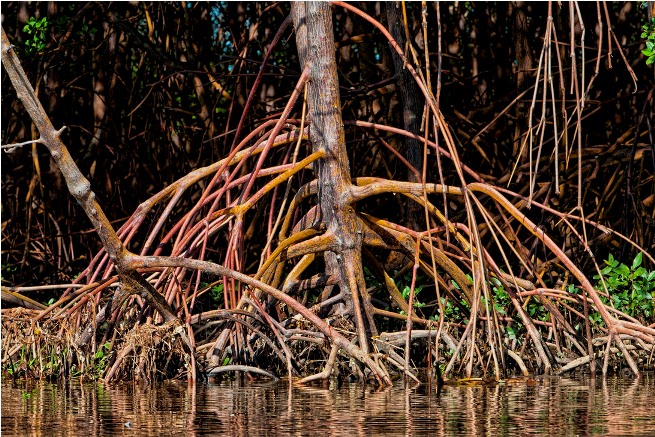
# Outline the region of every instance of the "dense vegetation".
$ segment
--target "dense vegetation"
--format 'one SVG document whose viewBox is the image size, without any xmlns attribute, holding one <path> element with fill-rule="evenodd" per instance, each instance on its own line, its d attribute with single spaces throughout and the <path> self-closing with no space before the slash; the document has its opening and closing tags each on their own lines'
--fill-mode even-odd
<svg viewBox="0 0 655 437">
<path fill-rule="evenodd" d="M 655 140 L 653 136 L 653 27 L 651 3 L 363 3 L 359 4 L 211 3 L 3 3 L 2 195 L 2 288 L 3 307 L 3 369 L 13 374 L 153 379 L 234 371 L 305 377 L 301 383 L 338 374 L 389 383 L 395 371 L 416 379 L 416 367 L 437 368 L 448 377 L 480 375 L 499 378 L 518 373 L 595 369 L 595 358 L 601 357 L 603 373 L 627 366 L 635 373 L 652 366 L 655 340 Z"/>
</svg>

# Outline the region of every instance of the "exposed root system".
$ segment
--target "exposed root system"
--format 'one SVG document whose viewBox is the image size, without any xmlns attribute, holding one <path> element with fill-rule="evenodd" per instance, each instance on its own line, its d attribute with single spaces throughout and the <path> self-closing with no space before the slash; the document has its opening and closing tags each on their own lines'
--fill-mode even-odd
<svg viewBox="0 0 655 437">
<path fill-rule="evenodd" d="M 617 159 L 616 146 L 595 150 L 581 148 L 585 85 L 574 67 L 571 73 L 576 107 L 556 109 L 551 73 L 556 56 L 550 43 L 558 38 L 549 19 L 526 132 L 517 132 L 516 161 L 495 177 L 473 169 L 460 153 L 462 135 L 486 158 L 486 127 L 476 134 L 454 129 L 439 109 L 438 98 L 414 48 L 409 52 L 376 20 L 350 4 L 335 1 L 334 6 L 355 16 L 386 40 L 422 102 L 420 132 L 365 120 L 344 120 L 334 47 L 331 6 L 321 2 L 294 3 L 273 44 L 292 22 L 302 68 L 297 83 L 278 114 L 242 132 L 252 99 L 247 103 L 228 155 L 171 183 L 144 202 L 115 230 L 79 169 L 39 103 L 3 30 L 3 65 L 73 196 L 90 219 L 104 247 L 56 301 L 47 307 L 22 295 L 21 288 L 3 289 L 8 301 L 35 309 L 2 310 L 3 366 L 12 373 L 52 378 L 80 374 L 88 377 L 153 381 L 165 378 L 198 379 L 236 374 L 272 378 L 287 377 L 298 385 L 343 378 L 389 385 L 396 377 L 419 381 L 419 367 L 436 377 L 492 378 L 583 370 L 606 373 L 627 367 L 636 375 L 655 364 L 655 329 L 651 307 L 631 307 L 620 299 L 617 282 L 604 283 L 611 271 L 627 270 L 630 284 L 652 281 L 647 272 L 655 268 L 647 225 L 638 238 L 623 235 L 602 219 L 603 201 L 616 186 L 601 194 L 583 184 L 598 159 Z M 641 162 L 643 186 L 654 178 L 643 157 L 652 151 L 638 141 L 646 132 L 642 123 L 622 139 L 632 147 L 631 163 Z M 611 261 L 602 266 L 594 255 L 612 242 L 624 244 L 636 255 L 631 268 Z M 388 143 L 392 140 L 417 145 L 414 164 Z M 552 107 L 553 119 L 535 110 L 538 94 L 544 109 Z M 266 65 L 266 59 L 250 93 L 254 96 Z M 643 110 L 652 114 L 653 92 Z M 437 161 L 428 173 L 427 157 Z M 407 177 L 399 177 L 395 167 L 403 168 Z M 347 149 L 346 140 L 362 145 Z"/>
</svg>

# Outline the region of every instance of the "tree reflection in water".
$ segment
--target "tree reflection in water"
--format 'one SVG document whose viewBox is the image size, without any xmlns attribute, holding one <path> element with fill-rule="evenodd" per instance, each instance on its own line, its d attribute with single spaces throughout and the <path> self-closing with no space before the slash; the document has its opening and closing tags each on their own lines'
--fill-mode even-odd
<svg viewBox="0 0 655 437">
<path fill-rule="evenodd" d="M 466 387 L 444 386 L 438 394 L 434 386 L 422 385 L 413 389 L 405 389 L 400 385 L 381 390 L 368 389 L 358 385 L 347 385 L 331 390 L 313 387 L 291 388 L 285 383 L 247 382 L 231 381 L 193 386 L 178 382 L 165 382 L 150 388 L 131 384 L 111 386 L 74 382 L 59 384 L 2 380 L 2 435 L 39 436 L 43 435 L 76 436 L 127 435 L 136 436 L 187 435 L 366 435 L 508 435 L 583 435 L 596 434 L 655 435 L 655 410 L 652 399 L 655 388 L 655 375 L 647 373 L 639 380 L 615 378 L 595 379 L 546 378 L 488 387 Z"/>
</svg>

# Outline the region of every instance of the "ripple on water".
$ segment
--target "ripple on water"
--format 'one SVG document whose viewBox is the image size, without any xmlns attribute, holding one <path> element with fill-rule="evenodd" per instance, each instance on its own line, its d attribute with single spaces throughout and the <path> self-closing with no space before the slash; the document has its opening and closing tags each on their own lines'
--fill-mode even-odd
<svg viewBox="0 0 655 437">
<path fill-rule="evenodd" d="M 346 385 L 334 391 L 315 387 L 289 389 L 286 383 L 228 381 L 190 386 L 183 382 L 165 382 L 152 387 L 129 384 L 108 386 L 74 381 L 66 384 L 2 380 L 2 436 L 56 436 L 268 435 L 458 435 L 655 435 L 655 375 L 650 373 L 637 380 L 620 378 L 596 379 L 542 378 L 535 383 L 472 387 L 444 386 L 438 394 L 435 388 L 422 385 L 415 389 L 405 389 L 400 385 L 382 390 L 374 390 L 357 385 Z"/>
</svg>

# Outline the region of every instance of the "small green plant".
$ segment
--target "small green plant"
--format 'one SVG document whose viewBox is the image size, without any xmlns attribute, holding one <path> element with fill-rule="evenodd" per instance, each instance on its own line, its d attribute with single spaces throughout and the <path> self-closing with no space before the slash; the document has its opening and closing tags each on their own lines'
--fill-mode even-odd
<svg viewBox="0 0 655 437">
<path fill-rule="evenodd" d="M 94 34 L 98 32 L 98 28 L 93 27 L 89 27 L 88 24 L 83 24 L 80 30 L 77 31 L 77 36 L 81 37 L 89 35 L 93 36 Z"/>
<path fill-rule="evenodd" d="M 398 279 L 392 280 L 401 292 L 402 297 L 407 301 L 409 300 L 411 289 L 412 275 L 410 271 Z M 418 296 L 422 290 L 427 279 L 422 273 L 419 273 L 416 278 L 416 283 L 421 283 L 421 285 L 415 285 L 414 292 L 414 297 L 413 308 L 421 308 L 426 306 L 425 303 L 418 300 Z M 373 276 L 370 281 L 378 287 L 382 287 L 382 284 L 377 281 Z M 369 270 L 365 267 L 365 276 Z M 405 311 L 401 311 L 401 314 L 405 315 Z M 369 284 L 368 279 L 366 284 Z"/>
<path fill-rule="evenodd" d="M 211 298 L 216 304 L 220 304 L 221 301 L 222 303 L 223 293 L 223 283 L 216 285 L 211 288 L 209 293 Z"/>
<path fill-rule="evenodd" d="M 99 346 L 94 356 L 94 364 L 92 368 L 92 374 L 99 377 L 103 374 L 108 364 L 110 356 L 111 343 L 109 341 Z"/>
<path fill-rule="evenodd" d="M 600 271 L 615 308 L 637 319 L 650 320 L 655 314 L 655 306 L 653 302 L 653 292 L 655 292 L 655 271 L 649 271 L 642 266 L 642 253 L 638 253 L 634 259 L 630 267 L 618 261 L 610 254 L 605 262 L 606 266 Z M 603 286 L 600 276 L 596 275 L 594 279 L 598 280 L 597 288 L 602 290 Z"/>
<path fill-rule="evenodd" d="M 452 302 L 450 298 L 441 297 L 441 303 L 443 307 L 444 311 L 444 316 L 445 320 L 450 321 L 468 323 L 467 315 L 462 313 L 460 306 Z M 470 310 L 470 307 L 466 301 L 463 298 L 460 302 L 461 306 L 469 310 Z M 435 316 L 433 320 L 438 320 L 438 316 Z M 455 281 L 451 282 L 455 285 Z"/>
<path fill-rule="evenodd" d="M 655 17 L 653 17 L 650 23 L 645 24 L 643 27 L 643 31 L 641 35 L 641 38 L 645 39 L 646 44 L 646 48 L 641 52 L 647 57 L 646 62 L 647 65 L 652 65 L 655 61 Z"/>
<path fill-rule="evenodd" d="M 507 316 L 507 308 L 511 305 L 511 300 L 509 295 L 504 289 L 504 287 L 498 278 L 493 277 L 489 280 L 494 298 L 494 307 L 498 313 Z"/>
<path fill-rule="evenodd" d="M 35 17 L 31 17 L 23 28 L 23 31 L 29 35 L 25 42 L 25 50 L 28 55 L 33 55 L 42 52 L 46 46 L 46 35 L 49 24 L 46 17 L 43 17 L 39 19 Z"/>
<path fill-rule="evenodd" d="M 526 309 L 531 319 L 536 320 L 544 321 L 548 321 L 550 317 L 550 313 L 546 309 L 541 302 L 534 297 L 531 297 L 527 305 Z"/>
<path fill-rule="evenodd" d="M 14 265 L 10 264 L 3 264 L 0 269 L 1 273 L 0 274 L 0 280 L 2 281 L 6 280 L 5 275 L 10 275 L 16 272 L 18 268 Z"/>
<path fill-rule="evenodd" d="M 19 357 L 16 362 L 10 359 L 9 358 L 9 362 L 2 365 L 2 371 L 6 373 L 11 376 L 17 376 L 15 375 L 25 374 L 33 369 L 37 362 L 36 357 L 32 357 L 27 346 L 23 345 L 21 348 Z"/>
<path fill-rule="evenodd" d="M 422 290 L 423 289 L 423 285 L 419 285 L 421 286 L 416 286 L 414 292 L 414 302 L 413 304 L 415 308 L 420 308 L 425 306 L 425 303 L 423 303 L 418 300 L 418 296 Z M 402 291 L 402 295 L 405 300 L 409 300 L 411 290 L 411 286 L 405 286 Z"/>
<path fill-rule="evenodd" d="M 212 302 L 217 305 L 220 305 L 223 299 L 223 283 L 217 284 L 216 283 L 212 284 L 205 282 L 200 282 L 200 288 L 202 289 L 201 293 L 204 293 L 208 291 L 209 296 Z"/>
</svg>

